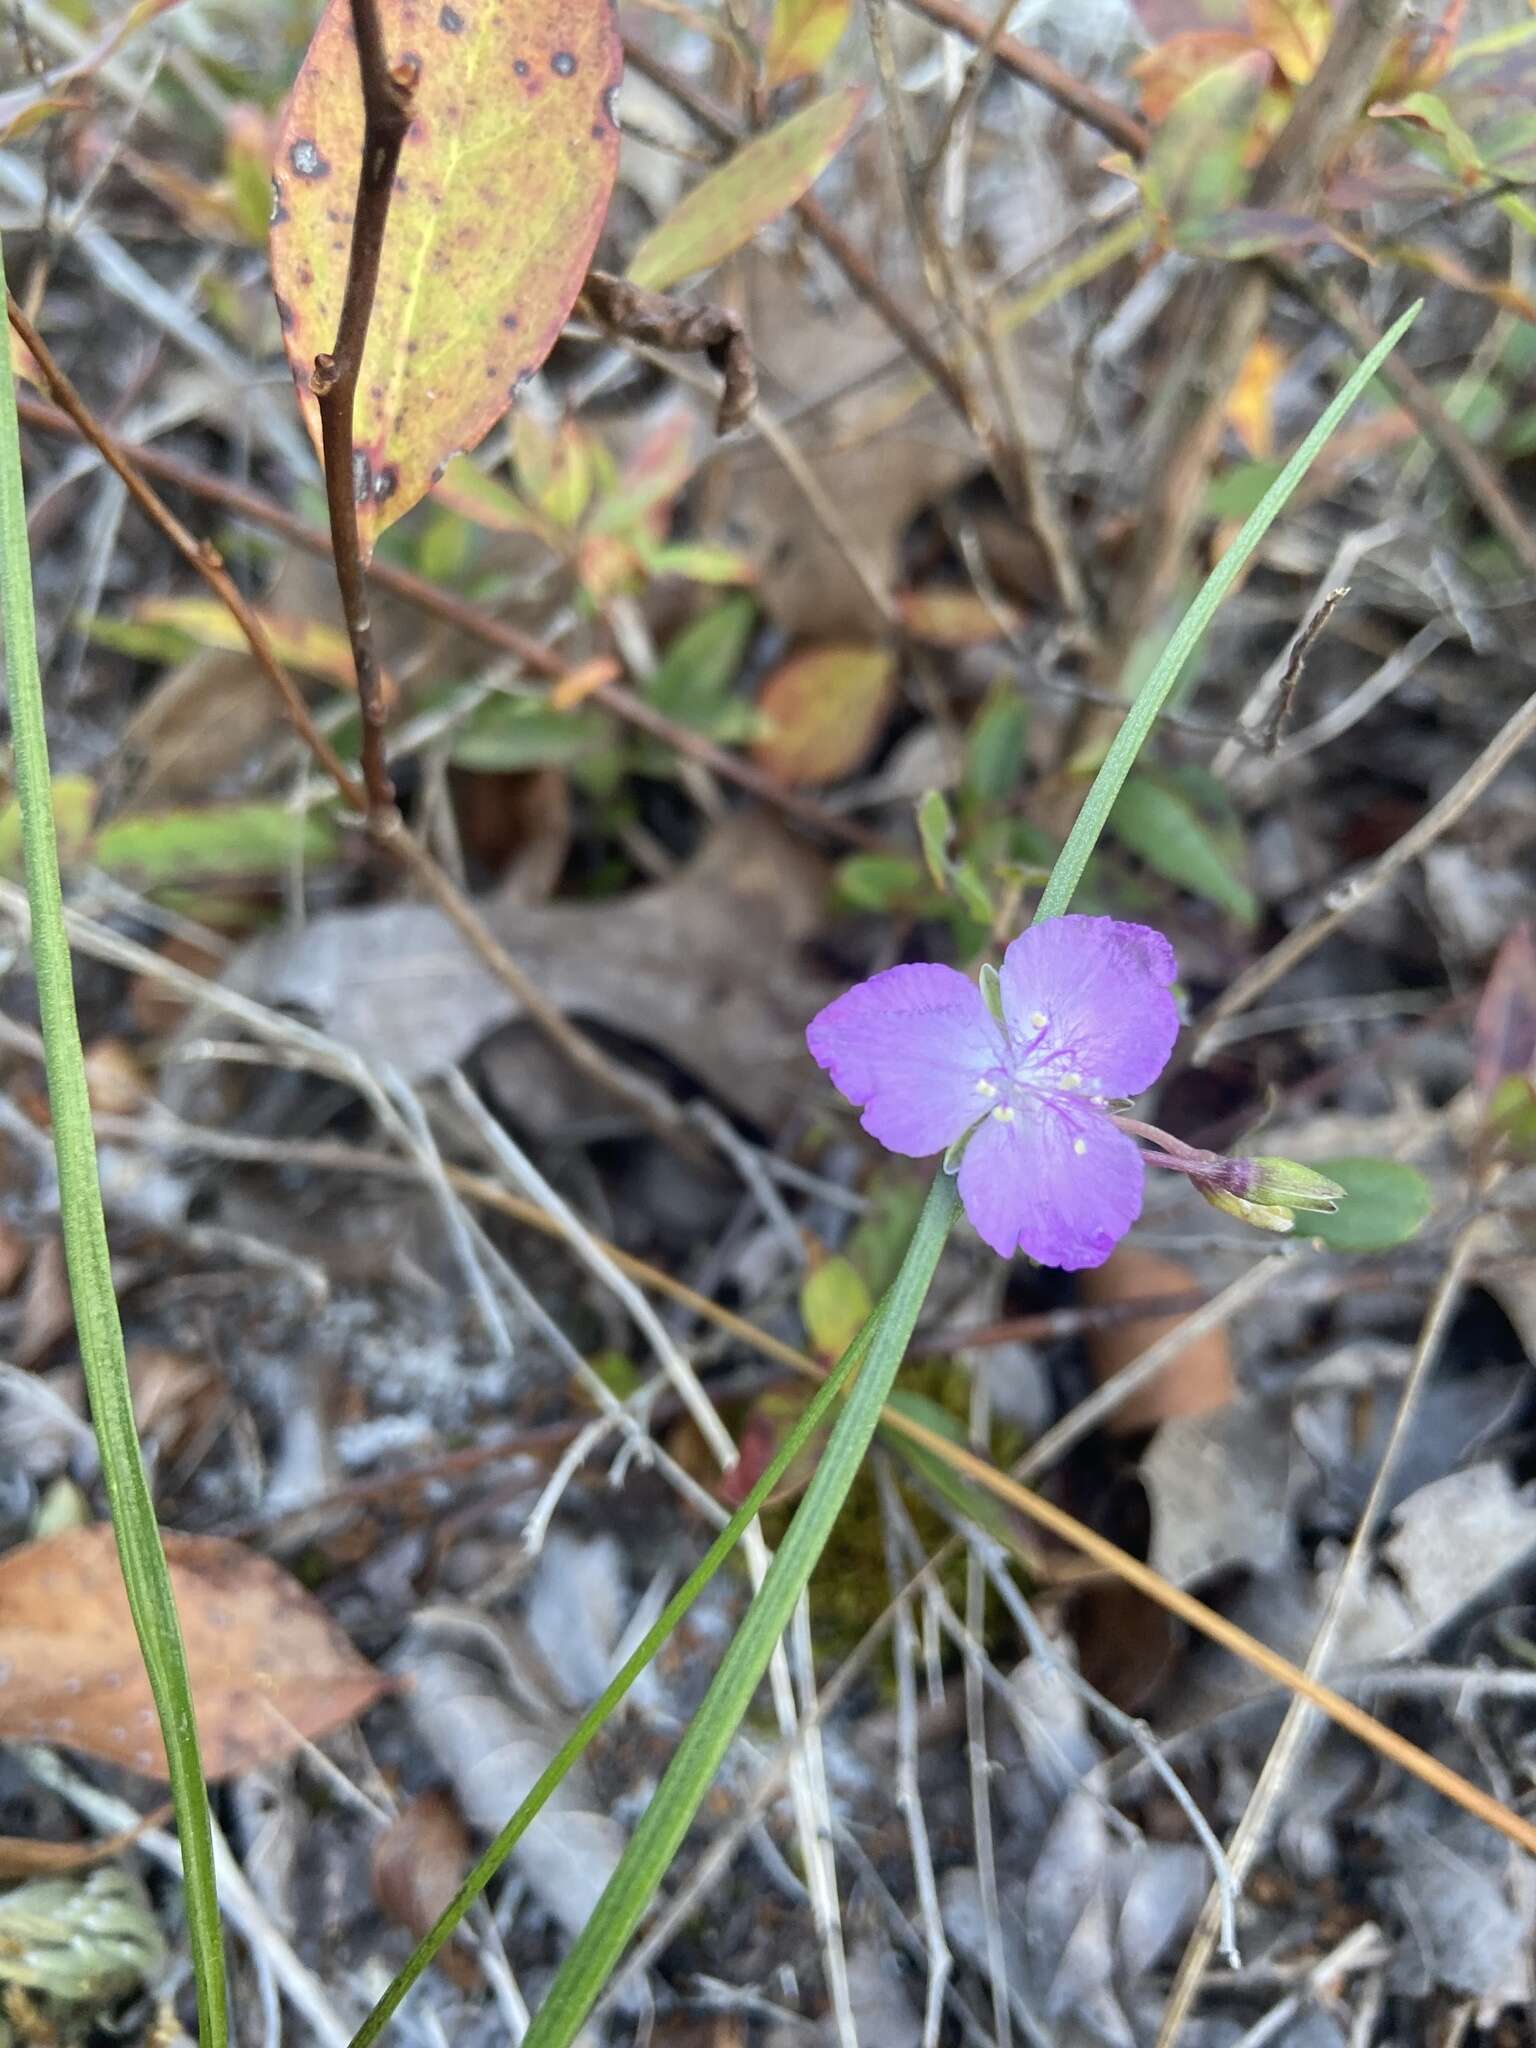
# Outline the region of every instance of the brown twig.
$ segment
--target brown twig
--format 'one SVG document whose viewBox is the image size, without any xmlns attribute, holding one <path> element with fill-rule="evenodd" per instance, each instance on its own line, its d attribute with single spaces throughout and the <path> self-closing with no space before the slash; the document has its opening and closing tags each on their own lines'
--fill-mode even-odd
<svg viewBox="0 0 1536 2048">
<path fill-rule="evenodd" d="M 1534 693 L 1516 710 L 1442 798 L 1374 862 L 1333 889 L 1320 913 L 1300 926 L 1244 972 L 1202 1016 L 1199 1036 L 1190 1054 L 1192 1064 L 1202 1064 L 1217 1025 L 1246 1008 L 1342 926 L 1460 819 L 1520 752 L 1536 738 L 1536 697 Z"/>
<path fill-rule="evenodd" d="M 830 837 L 872 851 L 884 845 L 875 833 L 819 802 L 808 792 L 794 790 L 758 769 L 748 758 L 729 752 L 703 735 L 675 722 L 616 680 L 597 686 L 588 699 L 744 791 Z M 558 683 L 570 672 L 558 655 L 532 636 L 407 569 L 375 558 L 366 569 L 370 583 L 490 648 L 513 657 L 533 672 Z M 311 554 L 331 559 L 329 532 L 308 523 L 271 498 L 148 445 L 115 443 L 116 453 L 134 468 L 277 534 Z M 27 425 L 51 434 L 74 434 L 103 446 L 73 418 L 26 395 L 18 393 L 18 412 Z"/>
<path fill-rule="evenodd" d="M 1340 586 L 1327 594 L 1303 624 L 1292 645 L 1273 705 L 1262 732 L 1262 744 L 1265 754 L 1272 757 L 1276 753 L 1311 651 L 1337 607 L 1348 593 L 1348 586 Z"/>
<path fill-rule="evenodd" d="M 729 309 L 709 303 L 688 305 L 640 288 L 618 277 L 593 269 L 585 279 L 577 309 L 585 309 L 597 324 L 628 340 L 672 352 L 703 353 L 722 376 L 722 388 L 715 429 L 722 437 L 745 423 L 757 401 L 757 375 L 741 316 Z"/>
<path fill-rule="evenodd" d="M 390 67 L 375 0 L 350 0 L 364 110 L 364 128 L 346 282 L 335 344 L 330 354 L 317 355 L 310 383 L 319 407 L 326 492 L 337 581 L 353 659 L 362 723 L 361 762 L 371 824 L 380 825 L 395 812 L 394 794 L 385 759 L 384 738 L 387 704 L 375 653 L 357 517 L 358 469 L 354 453 L 353 414 L 375 295 L 397 163 L 410 124 L 412 98 L 419 68 L 414 58 Z"/>
<path fill-rule="evenodd" d="M 80 435 L 94 446 L 124 482 L 137 504 L 232 613 L 264 677 L 278 695 L 299 734 L 356 815 L 369 818 L 377 843 L 435 900 L 483 962 L 576 1069 L 635 1112 L 656 1135 L 694 1159 L 704 1156 L 706 1150 L 675 1104 L 658 1089 L 626 1072 L 553 1005 L 499 943 L 469 902 L 404 827 L 392 802 L 381 814 L 317 728 L 292 681 L 274 655 L 261 622 L 226 573 L 215 550 L 184 527 L 95 420 L 13 299 L 7 300 L 11 324 L 33 355 L 54 397 Z"/>
<path fill-rule="evenodd" d="M 14 297 L 7 294 L 7 313 L 12 328 L 34 359 L 62 416 L 79 436 L 96 449 L 152 523 L 156 525 L 235 618 L 262 673 L 275 692 L 293 728 L 334 783 L 344 802 L 359 815 L 367 813 L 367 795 L 313 722 L 303 698 L 273 652 L 264 627 L 225 570 L 220 556 L 209 541 L 196 539 L 146 483 L 125 451 L 97 422 Z M 36 409 L 24 398 L 18 408 L 25 414 Z"/>
</svg>

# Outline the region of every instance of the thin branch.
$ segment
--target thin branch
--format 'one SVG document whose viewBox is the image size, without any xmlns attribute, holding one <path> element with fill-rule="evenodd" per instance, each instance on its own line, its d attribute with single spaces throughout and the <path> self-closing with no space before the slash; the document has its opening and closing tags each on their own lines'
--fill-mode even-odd
<svg viewBox="0 0 1536 2048">
<path fill-rule="evenodd" d="M 1220 1024 L 1249 1006 L 1329 938 L 1452 827 L 1536 736 L 1536 696 L 1534 692 L 1511 716 L 1445 795 L 1376 861 L 1332 889 L 1320 913 L 1296 929 L 1234 981 L 1201 1018 L 1199 1035 L 1190 1053 L 1191 1063 L 1199 1065 L 1210 1056 Z"/>
<path fill-rule="evenodd" d="M 394 792 L 385 761 L 384 739 L 387 705 L 374 646 L 357 517 L 358 498 L 372 490 L 371 465 L 356 461 L 353 432 L 354 406 L 373 307 L 397 163 L 411 120 L 411 104 L 420 64 L 412 57 L 391 69 L 375 0 L 350 0 L 364 110 L 364 129 L 346 282 L 335 344 L 330 354 L 317 355 L 310 384 L 319 406 L 326 492 L 337 581 L 354 664 L 362 722 L 361 758 L 370 822 L 381 825 L 394 811 Z"/>
<path fill-rule="evenodd" d="M 316 726 L 301 695 L 277 659 L 263 625 L 223 567 L 222 559 L 209 541 L 196 539 L 146 484 L 117 442 L 99 425 L 14 297 L 7 293 L 7 313 L 12 328 L 32 356 L 54 400 L 75 431 L 99 453 L 143 511 L 236 619 L 257 663 L 302 741 L 333 781 L 344 802 L 361 816 L 368 807 L 365 793 Z"/>
<path fill-rule="evenodd" d="M 1327 1666 L 1344 1612 L 1360 1581 L 1370 1543 L 1390 1496 L 1390 1486 L 1445 1334 L 1461 1301 L 1466 1276 L 1486 1219 L 1479 1216 L 1461 1233 L 1425 1316 L 1383 1453 L 1351 1542 L 1334 1581 L 1306 1662 L 1307 1675 L 1318 1678 Z M 1226 1853 L 1231 1875 L 1240 1888 L 1267 1839 L 1270 1820 L 1287 1780 L 1319 1730 L 1317 1713 L 1303 1698 L 1293 1697 Z M 1187 1946 L 1173 1984 L 1157 2038 L 1157 2048 L 1172 2048 L 1194 2003 L 1228 1910 L 1225 1886 L 1221 1898 L 1209 1897 Z"/>
<path fill-rule="evenodd" d="M 77 434 L 106 454 L 109 442 L 118 459 L 113 465 L 129 482 L 123 463 L 279 535 L 310 554 L 329 560 L 333 552 L 329 532 L 310 524 L 262 493 L 216 476 L 180 458 L 145 445 L 113 442 L 81 407 L 81 420 L 19 393 L 18 410 L 26 424 L 49 434 Z M 873 851 L 883 849 L 878 835 L 818 801 L 812 794 L 782 784 L 744 757 L 677 723 L 619 681 L 598 683 L 588 700 L 765 803 L 839 841 Z M 530 671 L 558 683 L 570 673 L 567 663 L 539 640 L 409 570 L 376 557 L 365 569 L 370 582 L 433 618 L 522 663 Z M 138 500 L 166 533 L 172 516 L 150 493 L 156 512 L 137 491 Z M 360 812 L 367 808 L 360 787 L 352 807 Z"/>
</svg>

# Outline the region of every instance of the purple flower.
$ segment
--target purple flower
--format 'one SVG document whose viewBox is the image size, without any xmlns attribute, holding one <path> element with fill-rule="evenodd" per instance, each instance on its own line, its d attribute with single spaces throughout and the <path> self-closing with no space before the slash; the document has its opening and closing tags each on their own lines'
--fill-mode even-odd
<svg viewBox="0 0 1536 2048">
<path fill-rule="evenodd" d="M 931 963 L 897 966 L 855 986 L 821 1011 L 806 1031 L 810 1051 L 846 1099 L 863 1109 L 862 1124 L 885 1148 L 914 1158 L 939 1153 L 969 1135 L 958 1170 L 958 1192 L 979 1236 L 1003 1257 L 1021 1249 L 1040 1263 L 1074 1270 L 1101 1264 L 1141 1211 L 1142 1154 L 1105 1112 L 1105 1098 L 1136 1096 L 1156 1079 L 1170 1055 L 1179 1024 L 1169 988 L 1177 970 L 1172 947 L 1155 929 L 1099 917 L 1067 916 L 1031 927 L 1007 948 L 996 987 L 1000 1019 L 976 985 L 950 967 Z"/>
</svg>

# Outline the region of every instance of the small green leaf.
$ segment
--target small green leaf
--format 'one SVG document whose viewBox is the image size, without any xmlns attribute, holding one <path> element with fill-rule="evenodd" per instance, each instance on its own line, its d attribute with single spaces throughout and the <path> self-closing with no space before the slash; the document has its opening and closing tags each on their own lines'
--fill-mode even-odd
<svg viewBox="0 0 1536 2048">
<path fill-rule="evenodd" d="M 1316 1214 L 1298 1221 L 1298 1232 L 1322 1241 L 1331 1251 L 1365 1252 L 1386 1250 L 1415 1236 L 1430 1212 L 1433 1200 L 1428 1182 L 1416 1169 L 1395 1161 L 1366 1157 L 1346 1157 L 1313 1161 L 1314 1168 L 1345 1190 L 1336 1214 Z"/>
<path fill-rule="evenodd" d="M 1009 684 L 993 690 L 974 719 L 966 736 L 963 790 L 977 804 L 1003 803 L 1016 794 L 1024 769 L 1029 719 L 1028 705 L 1022 693 Z"/>
<path fill-rule="evenodd" d="M 1234 846 L 1216 824 L 1202 816 L 1186 794 L 1164 778 L 1140 770 L 1128 778 L 1108 818 L 1108 831 L 1126 848 L 1164 878 L 1224 908 L 1245 923 L 1252 923 L 1257 915 L 1256 899 L 1236 871 Z"/>
<path fill-rule="evenodd" d="M 764 59 L 764 82 L 769 91 L 822 70 L 846 31 L 851 11 L 851 0 L 775 0 Z"/>
<path fill-rule="evenodd" d="M 497 695 L 480 704 L 453 736 L 449 757 L 454 766 L 487 772 L 508 772 L 544 767 L 568 767 L 602 747 L 610 736 L 608 720 L 599 712 L 578 710 L 562 712 L 534 699 Z"/>
<path fill-rule="evenodd" d="M 130 875 L 144 890 L 197 878 L 262 876 L 282 873 L 296 857 L 313 864 L 330 858 L 336 850 L 336 828 L 320 815 L 300 813 L 284 805 L 253 802 L 216 805 L 119 817 L 101 828 L 92 849 L 95 864 L 110 873 Z"/>
<path fill-rule="evenodd" d="M 949 850 L 954 836 L 954 820 L 947 800 L 941 790 L 933 789 L 925 793 L 917 805 L 916 816 L 920 842 L 926 866 L 935 886 L 942 890 L 949 888 L 950 870 Z"/>
<path fill-rule="evenodd" d="M 811 1344 L 818 1355 L 829 1360 L 840 1358 L 872 1310 L 873 1299 L 864 1278 L 848 1258 L 839 1256 L 827 1259 L 810 1271 L 801 1287 L 800 1312 Z"/>
<path fill-rule="evenodd" d="M 968 1519 L 995 1535 L 1002 1535 L 1006 1521 L 1000 1504 L 980 1487 L 959 1474 L 934 1451 L 884 1424 L 880 1430 L 881 1441 L 916 1473 L 935 1492 Z M 966 1444 L 966 1431 L 950 1411 L 923 1394 L 897 1387 L 888 1395 L 886 1409 L 896 1411 L 956 1444 Z"/>
<path fill-rule="evenodd" d="M 52 778 L 51 793 L 53 819 L 60 863 L 68 868 L 82 858 L 88 845 L 97 795 L 96 785 L 90 777 L 66 775 Z M 0 810 L 0 871 L 11 876 L 22 871 L 22 824 L 19 800 L 13 799 Z"/>
<path fill-rule="evenodd" d="M 750 597 L 738 594 L 710 607 L 674 636 L 644 689 L 646 697 L 671 719 L 696 729 L 710 730 L 727 704 L 728 694 L 739 676 L 756 620 L 756 606 Z"/>
<path fill-rule="evenodd" d="M 1253 50 L 1205 73 L 1182 91 L 1152 138 L 1141 179 L 1149 207 L 1173 223 L 1215 215 L 1239 203 L 1246 192 L 1250 175 L 1245 162 L 1252 124 L 1271 68 L 1265 53 Z"/>
<path fill-rule="evenodd" d="M 927 904 L 932 898 L 931 886 L 917 862 L 902 855 L 852 855 L 838 866 L 835 879 L 839 895 L 853 909 L 877 912 L 913 909 Z"/>
<path fill-rule="evenodd" d="M 865 98 L 863 89 L 845 89 L 816 100 L 784 122 L 747 142 L 722 166 L 705 176 L 636 250 L 628 273 L 631 283 L 658 292 L 712 266 L 747 243 L 761 229 L 801 198 L 831 162 L 851 129 Z"/>
</svg>

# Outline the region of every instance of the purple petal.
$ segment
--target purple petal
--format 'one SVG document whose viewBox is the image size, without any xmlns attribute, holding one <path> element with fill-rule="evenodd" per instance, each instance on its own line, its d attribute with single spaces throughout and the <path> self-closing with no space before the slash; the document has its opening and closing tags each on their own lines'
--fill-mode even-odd
<svg viewBox="0 0 1536 2048">
<path fill-rule="evenodd" d="M 977 1085 L 1002 1059 L 1001 1037 L 975 984 L 948 966 L 926 963 L 894 967 L 852 988 L 821 1011 L 808 1027 L 806 1044 L 846 1099 L 863 1109 L 863 1127 L 889 1150 L 917 1158 L 941 1151 L 961 1136 L 987 1107 Z"/>
<path fill-rule="evenodd" d="M 1073 1270 L 1101 1265 L 1140 1213 L 1144 1170 L 1137 1146 L 1089 1103 L 1046 1098 L 1034 1112 L 1021 1108 L 1011 1121 L 990 1114 L 968 1141 L 959 1169 L 958 1190 L 968 1217 L 983 1241 L 1005 1258 L 1020 1249 L 1042 1264 Z"/>
<path fill-rule="evenodd" d="M 1177 1012 L 1168 988 L 1178 970 L 1167 938 L 1150 928 L 1100 917 L 1065 916 L 1029 928 L 1007 948 L 1001 970 L 1002 1001 L 1010 1032 L 1022 1050 L 1035 1045 L 1027 1064 L 1043 1086 L 1068 1073 L 1080 1077 L 1073 1085 L 1091 1096 L 1132 1096 L 1147 1088 L 1163 1070 L 1178 1032 Z"/>
</svg>

